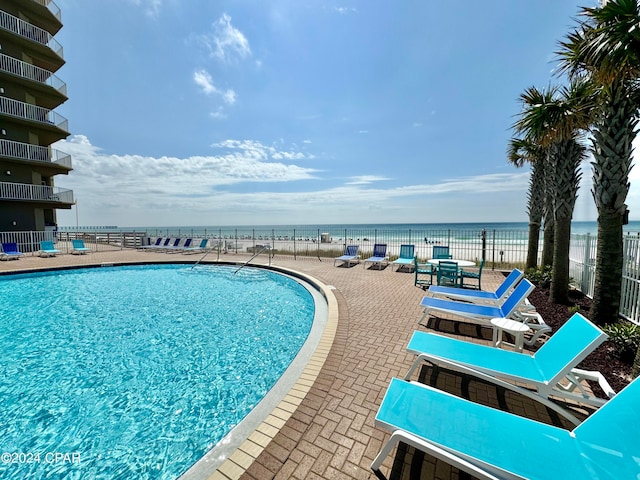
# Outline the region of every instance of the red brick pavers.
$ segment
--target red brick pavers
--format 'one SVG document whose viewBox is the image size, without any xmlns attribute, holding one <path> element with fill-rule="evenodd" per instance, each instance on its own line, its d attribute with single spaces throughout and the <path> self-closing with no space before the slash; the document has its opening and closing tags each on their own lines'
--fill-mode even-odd
<svg viewBox="0 0 640 480">
<path fill-rule="evenodd" d="M 413 286 L 413 274 L 398 272 L 390 267 L 380 270 L 363 268 L 362 264 L 347 268 L 334 267 L 332 259 L 296 259 L 277 256 L 270 261 L 273 265 L 300 271 L 331 287 L 338 302 L 339 318 L 335 339 L 325 363 L 312 387 L 297 409 L 259 456 L 240 477 L 247 480 L 288 479 L 361 479 L 378 478 L 369 467 L 390 433 L 375 427 L 374 418 L 391 377 L 404 376 L 414 358 L 404 350 L 414 329 L 427 329 L 417 323 L 422 313 L 419 303 L 424 295 L 423 289 Z M 454 468 L 401 444 L 384 461 L 380 471 L 387 479 L 453 479 L 470 477 Z M 148 261 L 185 261 L 185 256 L 122 250 L 98 252 L 83 256 L 64 255 L 53 258 L 23 257 L 18 261 L 0 262 L 0 271 L 96 263 Z M 530 416 L 549 416 L 545 409 L 526 400 L 513 398 L 511 409 Z M 494 389 L 481 385 L 464 386 L 476 400 L 498 405 Z M 434 380 L 438 386 L 456 393 L 464 383 L 460 378 L 445 372 Z M 483 289 L 492 290 L 503 280 L 502 274 L 486 268 L 483 272 Z M 220 256 L 221 261 L 244 262 L 249 256 L 237 255 Z M 492 338 L 489 329 L 481 335 L 486 340 Z M 255 262 L 266 263 L 266 258 L 259 259 Z M 207 260 L 216 260 L 212 254 Z M 470 335 L 478 331 L 473 327 Z"/>
</svg>

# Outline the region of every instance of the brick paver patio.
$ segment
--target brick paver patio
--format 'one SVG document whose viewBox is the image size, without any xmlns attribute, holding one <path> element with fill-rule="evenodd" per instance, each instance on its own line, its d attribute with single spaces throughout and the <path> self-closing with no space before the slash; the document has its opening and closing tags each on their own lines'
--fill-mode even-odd
<svg viewBox="0 0 640 480">
<path fill-rule="evenodd" d="M 470 478 L 467 474 L 401 444 L 384 462 L 378 475 L 371 471 L 370 464 L 390 434 L 374 426 L 375 415 L 391 378 L 405 375 L 414 357 L 404 350 L 414 329 L 428 330 L 417 324 L 422 312 L 418 305 L 425 292 L 413 284 L 413 274 L 396 271 L 390 267 L 380 270 L 364 269 L 361 264 L 346 268 L 334 267 L 332 259 L 295 259 L 277 256 L 270 262 L 274 266 L 295 270 L 316 278 L 332 291 L 338 306 L 338 321 L 333 342 L 317 377 L 295 411 L 272 436 L 271 440 L 246 469 L 233 469 L 230 476 L 219 471 L 209 478 L 278 479 L 447 479 Z M 470 382 L 459 375 L 444 371 L 433 372 L 425 367 L 419 376 L 421 380 L 480 402 L 507 409 L 516 413 L 570 428 L 571 426 L 538 404 L 476 381 Z M 60 255 L 49 259 L 28 255 L 17 261 L 0 262 L 0 272 L 87 264 L 198 260 L 199 255 L 187 256 L 129 250 L 103 250 L 86 255 Z M 490 329 L 481 329 L 481 338 L 477 338 L 478 328 L 459 323 L 459 334 L 470 341 L 490 342 Z M 484 269 L 483 274 L 483 289 L 494 290 L 503 278 L 502 273 Z M 218 260 L 228 262 L 245 262 L 249 257 L 245 255 L 221 255 Z M 439 328 L 452 334 L 454 322 L 444 321 Z M 253 262 L 266 263 L 267 259 L 262 255 Z M 205 261 L 217 260 L 217 254 L 210 254 Z"/>
</svg>

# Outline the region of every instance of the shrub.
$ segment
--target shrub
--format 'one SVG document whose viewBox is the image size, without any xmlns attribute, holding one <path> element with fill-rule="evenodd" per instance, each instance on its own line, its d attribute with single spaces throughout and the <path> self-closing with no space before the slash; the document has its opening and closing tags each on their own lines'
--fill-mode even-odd
<svg viewBox="0 0 640 480">
<path fill-rule="evenodd" d="M 547 288 L 550 286 L 552 277 L 552 266 L 545 266 L 543 267 L 539 267 L 534 269 L 530 269 L 525 272 L 525 277 L 531 281 L 532 283 L 541 288 Z"/>
<path fill-rule="evenodd" d="M 602 330 L 607 334 L 614 347 L 619 358 L 626 363 L 632 363 L 635 357 L 637 351 L 640 346 L 640 325 L 636 325 L 628 322 L 622 322 L 620 323 L 605 325 Z"/>
</svg>

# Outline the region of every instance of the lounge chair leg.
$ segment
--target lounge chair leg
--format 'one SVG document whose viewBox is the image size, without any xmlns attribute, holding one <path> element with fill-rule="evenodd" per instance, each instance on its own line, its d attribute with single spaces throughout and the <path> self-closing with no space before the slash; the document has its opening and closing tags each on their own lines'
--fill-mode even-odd
<svg viewBox="0 0 640 480">
<path fill-rule="evenodd" d="M 389 455 L 391 451 L 404 436 L 397 431 L 392 434 L 390 438 L 381 450 L 374 460 L 371 465 L 371 469 L 375 472 L 379 471 L 381 465 L 385 458 Z"/>
</svg>

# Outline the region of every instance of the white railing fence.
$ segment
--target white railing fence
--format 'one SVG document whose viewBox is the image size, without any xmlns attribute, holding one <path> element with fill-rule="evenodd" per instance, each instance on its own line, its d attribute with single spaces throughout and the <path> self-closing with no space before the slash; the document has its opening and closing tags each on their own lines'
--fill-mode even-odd
<svg viewBox="0 0 640 480">
<path fill-rule="evenodd" d="M 623 262 L 622 283 L 620 305 L 620 316 L 634 323 L 640 324 L 640 236 L 627 234 L 623 238 Z M 587 234 L 583 235 L 572 235 L 570 251 L 570 276 L 576 287 L 587 296 L 592 297 L 594 292 L 595 270 L 595 261 L 597 249 L 597 236 Z"/>
<path fill-rule="evenodd" d="M 477 261 L 485 258 L 485 269 L 507 270 L 515 267 L 524 268 L 527 252 L 527 231 L 519 230 L 418 230 L 347 228 L 328 227 L 324 229 L 310 228 L 281 229 L 269 228 L 193 228 L 149 229 L 145 231 L 114 231 L 115 227 L 109 229 L 68 227 L 56 232 L 0 232 L 0 242 L 16 242 L 21 250 L 27 252 L 36 252 L 40 241 L 53 239 L 59 243 L 63 251 L 68 252 L 71 239 L 80 238 L 97 250 L 135 248 L 157 237 L 186 238 L 208 238 L 223 246 L 227 253 L 251 253 L 267 243 L 274 254 L 292 256 L 296 259 L 331 258 L 341 255 L 348 244 L 359 244 L 361 256 L 371 253 L 375 243 L 387 243 L 389 256 L 393 259 L 398 256 L 401 244 L 413 244 L 419 260 L 431 258 L 433 246 L 448 245 L 454 258 Z M 620 314 L 625 319 L 640 324 L 640 235 L 624 234 L 624 257 Z M 595 263 L 597 247 L 597 236 L 589 234 L 579 235 L 571 235 L 570 257 L 570 275 L 572 284 L 590 298 L 594 291 Z"/>
</svg>

